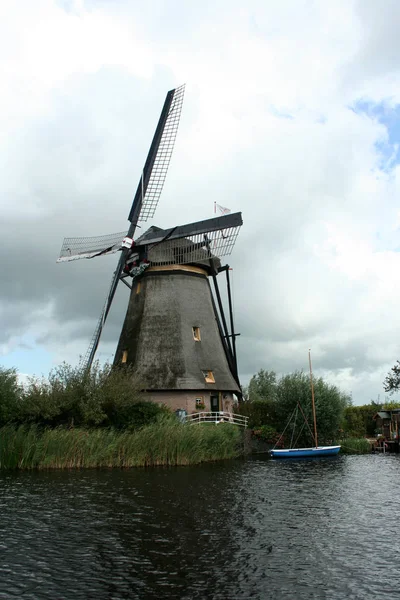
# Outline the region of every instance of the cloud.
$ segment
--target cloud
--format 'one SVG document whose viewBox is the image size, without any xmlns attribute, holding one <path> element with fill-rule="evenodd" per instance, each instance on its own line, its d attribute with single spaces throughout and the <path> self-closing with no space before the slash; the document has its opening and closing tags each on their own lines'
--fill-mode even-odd
<svg viewBox="0 0 400 600">
<path fill-rule="evenodd" d="M 5 361 L 15 357 L 26 374 L 27 342 L 45 364 L 75 359 L 85 351 L 103 304 L 116 256 L 56 266 L 55 261 L 64 236 L 94 235 L 123 230 L 141 170 L 166 91 L 186 81 L 186 97 L 175 151 L 154 224 L 165 227 L 212 216 L 213 201 L 242 212 L 245 221 L 229 264 L 234 267 L 235 310 L 239 337 L 240 368 L 244 382 L 261 367 L 284 372 L 307 367 L 307 349 L 312 346 L 316 372 L 352 391 L 355 402 L 367 402 L 381 393 L 385 373 L 398 357 L 399 231 L 399 168 L 397 158 L 397 116 L 400 104 L 397 31 L 400 9 L 394 1 L 378 5 L 371 1 L 304 2 L 226 1 L 183 5 L 178 1 L 130 2 L 40 0 L 2 3 L 0 25 L 2 96 L 0 100 L 0 124 L 5 134 L 0 142 L 0 201 L 3 215 L 0 224 L 0 348 Z M 110 358 L 115 348 L 127 301 L 127 290 L 119 289 L 99 350 L 101 358 Z M 32 372 L 42 368 L 32 358 Z"/>
</svg>

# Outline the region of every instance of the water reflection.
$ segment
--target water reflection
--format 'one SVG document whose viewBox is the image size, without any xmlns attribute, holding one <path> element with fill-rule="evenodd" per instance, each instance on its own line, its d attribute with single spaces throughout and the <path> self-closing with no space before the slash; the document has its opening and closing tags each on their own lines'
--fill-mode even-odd
<svg viewBox="0 0 400 600">
<path fill-rule="evenodd" d="M 400 492 L 397 474 L 400 463 L 397 457 L 365 456 L 309 461 L 282 462 L 259 459 L 175 469 L 88 471 L 1 474 L 0 479 L 0 598 L 141 598 L 275 598 L 317 599 L 371 598 L 399 587 L 400 577 L 395 570 L 387 579 L 387 557 L 382 550 L 382 531 L 388 532 L 391 558 L 400 550 L 396 535 L 396 522 L 400 516 L 395 496 Z"/>
</svg>

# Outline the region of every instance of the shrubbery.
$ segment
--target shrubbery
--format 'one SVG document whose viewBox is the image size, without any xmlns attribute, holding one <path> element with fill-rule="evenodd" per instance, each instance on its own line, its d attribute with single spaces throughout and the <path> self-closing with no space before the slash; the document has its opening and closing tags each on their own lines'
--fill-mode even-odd
<svg viewBox="0 0 400 600">
<path fill-rule="evenodd" d="M 268 400 L 265 401 L 259 400 L 251 402 L 244 402 L 240 404 L 240 414 L 249 417 L 248 426 L 251 428 L 259 428 L 265 424 L 271 423 L 275 423 L 275 408 L 272 402 Z"/>
<path fill-rule="evenodd" d="M 0 426 L 8 424 L 34 424 L 53 428 L 61 426 L 74 427 L 112 427 L 116 429 L 134 429 L 155 421 L 160 415 L 170 412 L 165 408 L 145 400 L 141 397 L 139 384 L 130 368 L 115 368 L 108 364 L 102 367 L 95 363 L 90 372 L 85 372 L 78 368 L 74 368 L 64 363 L 52 371 L 47 379 L 30 378 L 25 386 L 19 386 L 17 372 L 13 369 L 0 369 Z"/>
<path fill-rule="evenodd" d="M 253 429 L 252 433 L 254 437 L 272 446 L 280 448 L 285 446 L 285 436 L 281 433 L 277 432 L 275 428 L 268 425 L 264 425 L 260 427 Z"/>
<path fill-rule="evenodd" d="M 376 423 L 373 419 L 373 416 L 381 409 L 381 405 L 372 402 L 371 404 L 359 406 L 350 406 L 346 408 L 343 421 L 343 431 L 344 437 L 360 438 L 364 436 L 374 436 L 376 427 Z"/>
<path fill-rule="evenodd" d="M 14 419 L 19 409 L 23 389 L 18 382 L 18 378 L 16 369 L 6 369 L 0 366 L 0 424 L 8 423 Z"/>
</svg>

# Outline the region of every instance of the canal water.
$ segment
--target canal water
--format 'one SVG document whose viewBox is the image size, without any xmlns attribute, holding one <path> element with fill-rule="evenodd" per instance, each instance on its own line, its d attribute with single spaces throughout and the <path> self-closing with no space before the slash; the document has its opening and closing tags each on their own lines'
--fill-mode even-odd
<svg viewBox="0 0 400 600">
<path fill-rule="evenodd" d="M 400 456 L 367 455 L 287 462 L 272 461 L 264 457 L 184 468 L 164 469 L 101 470 L 0 473 L 0 599 L 150 599 L 154 598 L 211 599 L 261 599 L 322 600 L 400 598 L 400 477 Z"/>
</svg>

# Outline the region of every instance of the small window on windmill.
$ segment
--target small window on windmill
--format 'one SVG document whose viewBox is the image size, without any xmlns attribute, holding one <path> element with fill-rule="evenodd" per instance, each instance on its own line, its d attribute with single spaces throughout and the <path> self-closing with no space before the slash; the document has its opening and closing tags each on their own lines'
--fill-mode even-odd
<svg viewBox="0 0 400 600">
<path fill-rule="evenodd" d="M 125 364 L 127 362 L 128 352 L 127 350 L 124 350 L 122 354 L 122 364 Z"/>
<path fill-rule="evenodd" d="M 206 383 L 215 383 L 215 379 L 214 376 L 213 371 L 209 370 L 203 370 L 203 375 L 205 379 Z"/>
<path fill-rule="evenodd" d="M 204 397 L 196 397 L 195 401 L 196 407 L 197 408 L 204 408 L 205 406 L 204 401 Z"/>
<path fill-rule="evenodd" d="M 195 326 L 193 328 L 192 326 L 193 336 L 194 340 L 197 341 L 201 341 L 200 328 Z"/>
<path fill-rule="evenodd" d="M 136 294 L 140 294 L 141 288 L 141 283 L 140 280 L 137 284 L 136 289 Z"/>
</svg>

